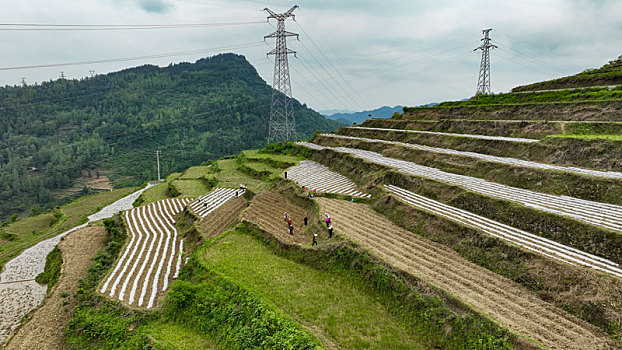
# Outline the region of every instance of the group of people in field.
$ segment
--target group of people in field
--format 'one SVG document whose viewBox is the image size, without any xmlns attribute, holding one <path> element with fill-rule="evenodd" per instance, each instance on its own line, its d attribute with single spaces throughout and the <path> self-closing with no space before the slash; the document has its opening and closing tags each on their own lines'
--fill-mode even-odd
<svg viewBox="0 0 622 350">
<path fill-rule="evenodd" d="M 329 214 L 325 212 L 325 221 L 328 233 L 328 238 L 332 238 L 333 230 L 331 218 Z M 284 220 L 288 226 L 289 234 L 292 235 L 294 234 L 294 227 L 292 223 L 292 218 L 286 211 L 284 214 Z M 317 239 L 319 234 L 315 233 L 313 236 L 311 246 L 314 246 L 318 244 Z M 304 226 L 308 226 L 308 217 L 306 216 L 303 218 Z"/>
</svg>

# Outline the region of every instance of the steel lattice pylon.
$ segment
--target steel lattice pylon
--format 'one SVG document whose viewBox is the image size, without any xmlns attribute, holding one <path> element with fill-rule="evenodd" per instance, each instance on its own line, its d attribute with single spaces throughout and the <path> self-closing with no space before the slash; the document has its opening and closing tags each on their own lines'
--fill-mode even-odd
<svg viewBox="0 0 622 350">
<path fill-rule="evenodd" d="M 482 55 L 481 59 L 479 75 L 476 95 L 485 94 L 491 94 L 490 79 L 490 59 L 489 50 L 492 48 L 497 48 L 497 46 L 490 43 L 489 33 L 492 29 L 483 29 L 484 38 L 480 40 L 484 43 L 480 46 L 473 50 L 482 50 Z"/>
<path fill-rule="evenodd" d="M 268 143 L 294 140 L 296 132 L 289 70 L 288 59 L 288 54 L 296 52 L 287 48 L 287 43 L 286 38 L 292 36 L 298 37 L 298 34 L 285 31 L 285 20 L 290 17 L 295 18 L 292 13 L 299 6 L 294 6 L 285 13 L 278 14 L 267 8 L 263 9 L 269 13 L 268 19 L 273 18 L 277 20 L 277 30 L 273 33 L 266 36 L 263 38 L 276 38 L 276 47 L 267 55 L 275 55 L 275 59 L 272 100 L 269 126 Z"/>
</svg>

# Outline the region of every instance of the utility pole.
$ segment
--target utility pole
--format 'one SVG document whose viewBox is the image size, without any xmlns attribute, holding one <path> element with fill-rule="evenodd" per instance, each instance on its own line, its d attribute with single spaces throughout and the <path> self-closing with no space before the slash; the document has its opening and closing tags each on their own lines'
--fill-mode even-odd
<svg viewBox="0 0 622 350">
<path fill-rule="evenodd" d="M 160 170 L 160 160 L 159 162 L 160 151 L 158 150 L 156 151 L 157 163 L 157 169 L 158 177 L 158 181 L 161 181 Z"/>
<path fill-rule="evenodd" d="M 63 71 L 61 71 L 61 79 L 65 79 L 65 76 Z"/>
<path fill-rule="evenodd" d="M 94 76 L 95 71 L 93 70 L 89 70 L 89 72 L 92 79 Z"/>
<path fill-rule="evenodd" d="M 295 16 L 291 13 L 299 7 L 296 5 L 284 13 L 278 14 L 267 8 L 263 10 L 269 13 L 268 20 L 272 18 L 277 20 L 277 30 L 273 33 L 265 36 L 264 39 L 269 38 L 276 38 L 276 48 L 267 53 L 270 55 L 275 55 L 275 60 L 272 97 L 268 139 L 268 143 L 275 142 L 283 142 L 295 139 L 295 123 L 288 60 L 288 54 L 296 54 L 296 52 L 287 48 L 286 38 L 294 36 L 298 39 L 298 34 L 289 32 L 285 30 L 285 20 L 290 17 L 295 20 Z"/>
<path fill-rule="evenodd" d="M 490 81 L 490 61 L 489 50 L 497 47 L 496 45 L 490 44 L 491 39 L 489 37 L 489 32 L 493 29 L 483 29 L 484 38 L 482 39 L 483 43 L 482 45 L 474 49 L 473 51 L 482 50 L 482 54 L 476 96 L 482 94 L 491 94 Z"/>
</svg>

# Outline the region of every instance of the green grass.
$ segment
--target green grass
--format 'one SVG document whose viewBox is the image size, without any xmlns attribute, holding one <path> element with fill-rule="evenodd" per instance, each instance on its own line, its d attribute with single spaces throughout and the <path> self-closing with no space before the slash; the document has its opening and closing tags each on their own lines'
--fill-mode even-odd
<svg viewBox="0 0 622 350">
<path fill-rule="evenodd" d="M 52 214 L 48 213 L 34 217 L 16 221 L 6 228 L 7 232 L 16 234 L 19 237 L 13 241 L 0 241 L 0 270 L 7 261 L 20 254 L 24 250 L 43 240 L 53 237 L 65 231 L 83 223 L 87 221 L 87 216 L 92 214 L 107 205 L 135 191 L 137 188 L 129 187 L 80 198 L 60 208 L 65 217 L 60 222 L 50 227 L 49 224 Z"/>
<path fill-rule="evenodd" d="M 150 324 L 145 330 L 159 345 L 167 349 L 187 350 L 202 349 L 208 350 L 217 349 L 211 340 L 203 335 L 176 323 L 172 322 L 157 322 L 159 323 Z"/>
<path fill-rule="evenodd" d="M 279 154 L 275 154 L 259 153 L 259 150 L 249 150 L 241 152 L 248 158 L 272 159 L 280 162 L 297 163 L 304 158 L 299 156 L 285 155 Z"/>
<path fill-rule="evenodd" d="M 179 178 L 180 179 L 198 179 L 202 177 L 210 172 L 210 167 L 206 166 L 195 166 L 187 169 Z"/>
<path fill-rule="evenodd" d="M 20 236 L 24 236 L 33 232 L 40 232 L 45 230 L 49 228 L 53 221 L 53 212 L 42 214 L 35 216 L 24 218 L 9 226 L 8 232 L 14 233 Z"/>
<path fill-rule="evenodd" d="M 205 184 L 200 180 L 183 180 L 174 180 L 173 184 L 179 192 L 179 197 L 197 197 L 206 194 L 209 190 Z"/>
<path fill-rule="evenodd" d="M 298 321 L 310 328 L 320 340 L 329 339 L 340 348 L 353 349 L 422 349 L 421 345 L 400 326 L 395 319 L 370 296 L 353 286 L 351 280 L 338 273 L 323 272 L 276 255 L 266 247 L 252 237 L 236 233 L 230 233 L 215 244 L 201 251 L 200 255 L 207 265 L 248 289 L 253 290 Z"/>
<path fill-rule="evenodd" d="M 165 199 L 170 197 L 167 194 L 167 183 L 163 183 L 150 188 L 143 192 L 142 196 L 143 200 L 143 204 L 148 204 L 160 200 Z"/>
<path fill-rule="evenodd" d="M 46 263 L 43 272 L 36 276 L 35 281 L 40 284 L 47 284 L 47 290 L 48 294 L 50 291 L 58 281 L 61 271 L 63 261 L 61 252 L 57 245 L 47 256 L 46 259 Z"/>
<path fill-rule="evenodd" d="M 596 140 L 617 141 L 622 141 L 622 134 L 554 134 L 546 136 L 549 138 L 569 138 L 587 140 Z"/>
<path fill-rule="evenodd" d="M 253 178 L 237 169 L 236 159 L 225 159 L 217 161 L 220 171 L 214 175 L 218 181 L 218 187 L 233 188 L 238 188 L 240 184 L 244 184 L 252 191 L 257 194 L 270 188 L 269 184 L 258 179 Z"/>
</svg>

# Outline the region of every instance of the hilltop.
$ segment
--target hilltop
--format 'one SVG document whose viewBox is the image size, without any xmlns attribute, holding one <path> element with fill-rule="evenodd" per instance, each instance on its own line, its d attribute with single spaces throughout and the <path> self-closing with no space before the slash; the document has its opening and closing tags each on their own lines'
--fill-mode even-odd
<svg viewBox="0 0 622 350">
<path fill-rule="evenodd" d="M 108 177 L 114 187 L 134 185 L 156 178 L 155 151 L 160 149 L 162 170 L 165 174 L 245 149 L 265 146 L 272 89 L 242 55 L 222 54 L 190 63 L 182 63 L 161 67 L 146 65 L 81 80 L 57 80 L 31 86 L 0 88 L 0 150 L 0 220 L 6 219 L 9 215 L 60 204 L 67 195 L 63 190 L 72 186 L 78 177 L 83 184 L 77 190 L 84 194 L 89 192 L 89 182 Z M 298 138 L 307 139 L 315 130 L 332 131 L 341 125 L 294 101 Z"/>
<path fill-rule="evenodd" d="M 347 125 L 355 123 L 359 123 L 363 122 L 369 118 L 390 118 L 394 113 L 402 111 L 402 106 L 388 107 L 390 106 L 385 106 L 372 110 L 367 110 L 359 112 L 355 112 L 347 113 L 342 112 L 326 115 L 325 116 L 330 119 L 335 120 Z"/>
<path fill-rule="evenodd" d="M 588 69 L 575 75 L 560 78 L 552 80 L 515 87 L 511 92 L 544 90 L 561 89 L 597 86 L 609 86 L 622 84 L 622 55 L 597 69 Z"/>
</svg>

